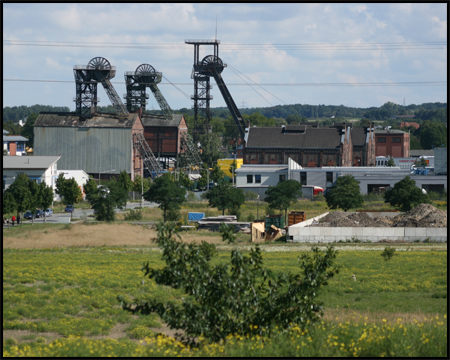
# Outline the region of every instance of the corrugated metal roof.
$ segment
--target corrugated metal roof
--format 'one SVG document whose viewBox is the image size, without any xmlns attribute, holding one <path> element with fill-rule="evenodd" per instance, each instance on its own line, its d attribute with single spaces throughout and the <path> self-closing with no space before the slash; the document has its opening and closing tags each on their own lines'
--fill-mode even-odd
<svg viewBox="0 0 450 360">
<path fill-rule="evenodd" d="M 248 132 L 249 134 L 246 148 L 321 148 L 338 148 L 340 145 L 340 129 L 331 127 L 329 128 L 319 128 L 307 127 L 304 133 L 291 132 L 283 132 L 283 128 L 265 127 L 251 127 Z"/>
<path fill-rule="evenodd" d="M 143 114 L 142 116 L 142 120 L 144 127 L 156 126 L 160 126 L 177 127 L 179 126 L 183 117 L 183 115 L 179 114 L 173 114 L 173 119 L 171 120 L 167 120 L 164 116 L 158 115 Z"/>
<path fill-rule="evenodd" d="M 139 114 L 135 113 L 131 113 L 124 117 L 119 116 L 115 114 L 98 114 L 89 119 L 84 120 L 80 120 L 80 117 L 72 113 L 41 112 L 36 119 L 34 126 L 37 127 L 108 127 L 131 128 L 135 122 L 139 118 Z"/>
<path fill-rule="evenodd" d="M 47 169 L 53 164 L 60 159 L 61 156 L 3 156 L 3 169 Z"/>
<path fill-rule="evenodd" d="M 410 156 L 434 156 L 434 149 L 430 150 L 410 150 Z"/>
<path fill-rule="evenodd" d="M 14 141 L 28 141 L 28 139 L 22 136 L 16 135 L 10 135 L 8 136 L 3 136 L 3 141 L 9 142 Z"/>
</svg>

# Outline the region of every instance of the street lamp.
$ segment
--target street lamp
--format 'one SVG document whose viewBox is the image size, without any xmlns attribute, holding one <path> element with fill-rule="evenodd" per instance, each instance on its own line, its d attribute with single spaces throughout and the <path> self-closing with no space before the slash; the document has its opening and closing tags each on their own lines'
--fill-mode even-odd
<svg viewBox="0 0 450 360">
<path fill-rule="evenodd" d="M 231 166 L 230 167 L 232 171 L 232 184 L 234 188 L 234 168 L 235 167 Z"/>
<path fill-rule="evenodd" d="M 255 220 L 259 220 L 259 203 L 260 195 L 257 195 L 257 219 Z"/>
</svg>

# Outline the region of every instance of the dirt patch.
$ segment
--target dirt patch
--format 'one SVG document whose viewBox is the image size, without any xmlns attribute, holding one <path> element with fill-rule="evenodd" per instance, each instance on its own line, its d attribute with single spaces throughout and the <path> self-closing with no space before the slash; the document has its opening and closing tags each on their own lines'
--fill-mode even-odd
<svg viewBox="0 0 450 360">
<path fill-rule="evenodd" d="M 319 223 L 314 223 L 310 226 L 329 227 L 432 227 L 447 228 L 447 212 L 440 210 L 429 204 L 421 204 L 412 210 L 406 213 L 400 214 L 392 218 L 381 216 L 376 218 L 372 218 L 367 214 L 362 212 L 354 213 L 348 213 L 340 211 L 331 212 L 320 220 Z"/>
<path fill-rule="evenodd" d="M 155 245 L 151 240 L 157 237 L 156 231 L 144 225 L 134 225 L 126 223 L 122 224 L 109 224 L 87 225 L 80 223 L 71 225 L 70 229 L 55 230 L 49 227 L 46 233 L 29 231 L 26 236 L 14 237 L 5 237 L 3 240 L 3 248 L 28 249 L 56 248 L 67 247 L 86 247 L 109 246 L 144 246 Z M 201 243 L 203 240 L 209 243 L 219 244 L 223 242 L 219 233 L 204 232 L 206 234 L 180 232 L 181 240 L 186 243 Z"/>
</svg>

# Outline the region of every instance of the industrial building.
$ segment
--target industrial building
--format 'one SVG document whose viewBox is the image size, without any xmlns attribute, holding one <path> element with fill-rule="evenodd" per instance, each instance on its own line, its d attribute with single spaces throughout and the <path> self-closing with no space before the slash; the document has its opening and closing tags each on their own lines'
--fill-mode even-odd
<svg viewBox="0 0 450 360">
<path fill-rule="evenodd" d="M 187 135 L 188 128 L 183 115 L 179 114 L 172 114 L 170 120 L 163 116 L 155 115 L 143 114 L 142 119 L 144 130 L 144 136 L 149 146 L 157 158 L 166 158 L 166 169 L 169 158 L 177 158 L 179 154 L 183 152 L 182 143 L 182 138 Z"/>
<path fill-rule="evenodd" d="M 339 176 L 351 175 L 360 182 L 360 190 L 361 194 L 365 194 L 381 192 L 393 185 L 408 175 L 416 182 L 416 186 L 427 191 L 443 192 L 447 190 L 447 176 L 434 173 L 423 174 L 414 172 L 413 174 L 409 169 L 402 169 L 398 167 L 317 167 L 303 168 L 290 158 L 287 165 L 263 164 L 244 164 L 235 172 L 236 176 L 236 187 L 240 188 L 246 192 L 250 191 L 256 193 L 262 201 L 269 186 L 276 186 L 279 182 L 291 179 L 298 181 L 304 186 L 317 186 L 323 188 L 325 191 L 334 185 Z"/>
<path fill-rule="evenodd" d="M 399 130 L 385 129 L 387 130 L 375 130 L 376 150 L 376 156 L 389 156 L 395 158 L 408 158 L 410 155 L 409 151 L 410 147 L 410 134 L 406 132 Z"/>
<path fill-rule="evenodd" d="M 59 170 L 83 170 L 96 178 L 108 178 L 125 170 L 133 179 L 136 172 L 142 168 L 142 160 L 140 154 L 133 145 L 133 135 L 145 131 L 138 113 L 129 114 L 125 117 L 121 117 L 114 114 L 97 114 L 84 120 L 74 113 L 40 113 L 35 121 L 34 130 L 34 154 L 38 156 L 48 156 L 57 154 L 61 156 L 58 166 Z"/>
<path fill-rule="evenodd" d="M 286 125 L 279 128 L 267 127 L 249 127 L 248 132 L 248 139 L 244 149 L 244 164 L 287 164 L 289 158 L 304 167 L 341 166 L 375 166 L 375 140 L 373 127 L 363 128 L 353 128 L 351 124 L 343 123 L 328 127 L 320 127 L 316 124 Z"/>
</svg>

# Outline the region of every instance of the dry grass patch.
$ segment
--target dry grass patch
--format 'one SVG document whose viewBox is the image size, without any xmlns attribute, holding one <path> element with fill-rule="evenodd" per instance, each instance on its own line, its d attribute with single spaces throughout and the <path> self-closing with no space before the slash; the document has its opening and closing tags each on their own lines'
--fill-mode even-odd
<svg viewBox="0 0 450 360">
<path fill-rule="evenodd" d="M 58 248 L 65 247 L 86 247 L 109 246 L 156 246 L 151 240 L 156 237 L 156 231 L 146 226 L 126 224 L 109 224 L 87 225 L 81 223 L 79 224 L 72 224 L 69 229 L 54 229 L 48 228 L 47 233 L 28 231 L 27 236 L 13 237 L 7 237 L 3 239 L 3 248 L 22 249 Z M 207 233 L 203 234 L 193 233 L 181 233 L 181 238 L 183 242 L 190 243 L 199 243 L 203 240 L 212 243 L 218 244 L 222 242 L 221 237 L 219 233 Z"/>
<path fill-rule="evenodd" d="M 388 312 L 379 311 L 375 312 L 340 309 L 325 309 L 324 314 L 322 319 L 327 322 L 333 322 L 342 323 L 346 322 L 353 323 L 384 323 L 395 324 L 399 321 L 404 324 L 421 323 L 428 322 L 439 317 L 439 314 L 414 313 Z"/>
</svg>

